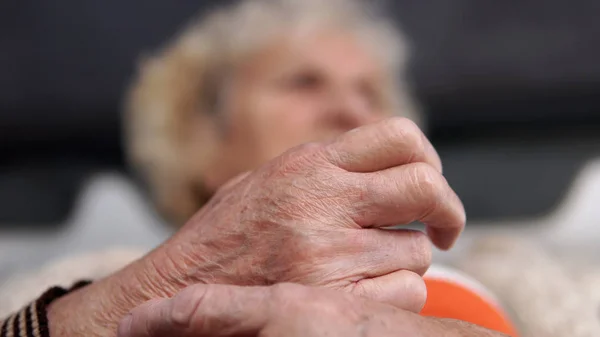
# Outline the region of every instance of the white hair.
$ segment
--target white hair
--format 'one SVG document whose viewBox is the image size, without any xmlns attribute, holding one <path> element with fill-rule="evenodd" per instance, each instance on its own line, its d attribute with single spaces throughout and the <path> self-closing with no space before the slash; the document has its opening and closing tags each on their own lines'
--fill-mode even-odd
<svg viewBox="0 0 600 337">
<path fill-rule="evenodd" d="M 192 44 L 199 43 L 211 45 L 212 52 L 234 59 L 227 60 L 235 62 L 236 57 L 243 57 L 254 50 L 262 49 L 263 45 L 282 35 L 307 33 L 315 29 L 329 28 L 340 29 L 356 34 L 384 64 L 385 67 L 400 68 L 406 59 L 406 48 L 404 39 L 391 23 L 371 2 L 354 0 L 247 0 L 239 3 L 235 6 L 223 8 L 212 13 L 188 30 L 184 38 Z M 200 31 L 205 39 L 198 39 Z"/>
<path fill-rule="evenodd" d="M 391 81 L 389 99 L 399 101 L 394 103 L 406 103 L 405 107 L 393 106 L 393 113 L 405 115 L 413 119 L 418 119 L 409 97 L 405 94 L 407 89 L 404 85 L 405 76 L 404 72 L 407 59 L 407 44 L 405 38 L 383 11 L 383 7 L 371 1 L 361 0 L 247 0 L 239 2 L 234 6 L 217 9 L 192 24 L 179 39 L 178 43 L 191 54 L 197 53 L 196 57 L 207 60 L 211 70 L 206 73 L 205 80 L 213 83 L 214 89 L 205 92 L 206 103 L 214 103 L 218 98 L 219 91 L 224 88 L 218 85 L 227 79 L 227 72 L 243 61 L 253 52 L 260 50 L 275 39 L 283 36 L 288 37 L 311 33 L 317 30 L 331 28 L 354 34 L 357 38 L 374 57 L 389 76 Z"/>
<path fill-rule="evenodd" d="M 219 115 L 219 101 L 224 91 L 229 72 L 246 59 L 251 53 L 259 51 L 274 39 L 299 34 L 309 34 L 316 30 L 332 28 L 355 35 L 382 67 L 387 78 L 384 87 L 383 97 L 389 111 L 421 122 L 404 82 L 404 71 L 407 58 L 407 45 L 402 35 L 372 1 L 350 0 L 245 0 L 232 5 L 215 9 L 187 26 L 183 33 L 159 53 L 143 62 L 139 74 L 126 103 L 127 150 L 133 165 L 140 169 L 147 179 L 154 180 L 150 185 L 169 184 L 162 189 L 170 189 L 178 179 L 165 177 L 186 175 L 180 172 L 185 165 L 181 161 L 185 156 L 181 151 L 181 140 L 193 119 L 199 115 Z M 210 135 L 206 135 L 206 147 L 210 147 Z M 196 150 L 194 157 L 204 156 Z"/>
</svg>

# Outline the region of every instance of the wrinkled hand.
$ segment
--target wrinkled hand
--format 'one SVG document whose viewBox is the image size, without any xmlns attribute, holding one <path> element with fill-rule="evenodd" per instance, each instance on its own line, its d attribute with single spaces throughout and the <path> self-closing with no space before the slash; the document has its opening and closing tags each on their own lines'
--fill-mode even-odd
<svg viewBox="0 0 600 337">
<path fill-rule="evenodd" d="M 243 285 L 269 285 L 280 281 L 340 288 L 416 311 L 423 306 L 426 291 L 420 277 L 430 265 L 431 253 L 430 241 L 422 232 L 381 230 L 382 227 L 422 220 L 427 226 L 427 232 L 434 244 L 443 249 L 451 247 L 464 226 L 465 214 L 461 202 L 442 176 L 440 160 L 436 152 L 415 124 L 406 119 L 392 119 L 350 131 L 329 144 L 308 144 L 293 149 L 252 173 L 238 177 L 222 188 L 208 204 L 186 224 L 161 251 L 171 258 L 159 275 L 170 275 L 166 283 L 182 282 L 187 285 L 197 283 L 219 283 Z"/>
<path fill-rule="evenodd" d="M 341 289 L 411 311 L 420 311 L 426 297 L 425 286 L 421 276 L 431 263 L 431 244 L 426 235 L 418 231 L 381 230 L 389 225 L 406 224 L 418 220 L 426 224 L 426 231 L 433 243 L 441 249 L 450 249 L 464 227 L 465 213 L 461 202 L 442 176 L 440 159 L 431 145 L 415 124 L 406 119 L 395 118 L 353 130 L 328 143 L 303 145 L 289 151 L 253 172 L 239 177 L 226 184 L 195 216 L 170 239 L 148 255 L 117 273 L 53 303 L 49 314 L 55 322 L 72 321 L 71 325 L 50 325 L 54 334 L 66 336 L 72 333 L 92 335 L 93 331 L 76 331 L 93 318 L 97 335 L 114 330 L 117 322 L 130 309 L 151 298 L 171 296 L 189 285 L 200 283 L 210 283 L 259 286 L 287 282 Z M 71 312 L 79 312 L 77 319 L 85 322 L 73 322 Z"/>
<path fill-rule="evenodd" d="M 215 337 L 219 336 L 304 337 L 336 336 L 353 337 L 436 337 L 440 336 L 481 337 L 507 337 L 500 333 L 491 331 L 460 321 L 426 318 L 410 312 L 404 311 L 390 305 L 372 301 L 345 293 L 323 288 L 314 288 L 293 284 L 278 284 L 270 287 L 246 287 L 215 285 L 195 285 L 184 290 L 172 299 L 153 300 L 135 309 L 120 323 L 118 337 Z"/>
</svg>

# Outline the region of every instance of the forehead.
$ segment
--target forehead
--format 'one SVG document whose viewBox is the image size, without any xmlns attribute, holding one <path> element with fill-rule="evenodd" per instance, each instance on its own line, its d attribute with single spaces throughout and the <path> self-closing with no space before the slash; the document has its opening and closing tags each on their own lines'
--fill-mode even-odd
<svg viewBox="0 0 600 337">
<path fill-rule="evenodd" d="M 332 30 L 323 30 L 297 35 L 289 35 L 282 38 L 274 39 L 265 45 L 262 49 L 246 60 L 244 68 L 254 73 L 276 72 L 301 67 L 309 67 L 334 74 L 360 76 L 375 76 L 380 74 L 381 70 L 378 62 L 373 54 L 363 42 L 356 36 L 347 32 L 343 32 Z"/>
</svg>

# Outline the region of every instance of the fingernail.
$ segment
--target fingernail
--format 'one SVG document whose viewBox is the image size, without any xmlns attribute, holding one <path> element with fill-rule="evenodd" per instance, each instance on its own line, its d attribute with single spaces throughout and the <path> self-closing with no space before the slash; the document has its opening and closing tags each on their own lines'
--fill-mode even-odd
<svg viewBox="0 0 600 337">
<path fill-rule="evenodd" d="M 118 337 L 126 337 L 130 335 L 132 320 L 133 322 L 133 316 L 129 313 L 127 316 L 122 319 L 118 327 L 117 336 Z"/>
</svg>

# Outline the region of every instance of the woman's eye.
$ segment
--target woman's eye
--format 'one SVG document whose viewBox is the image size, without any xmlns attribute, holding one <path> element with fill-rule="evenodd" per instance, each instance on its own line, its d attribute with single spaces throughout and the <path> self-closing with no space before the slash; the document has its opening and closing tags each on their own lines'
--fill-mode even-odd
<svg viewBox="0 0 600 337">
<path fill-rule="evenodd" d="M 288 82 L 289 86 L 295 89 L 314 89 L 318 87 L 321 81 L 318 75 L 313 73 L 303 73 L 292 76 Z"/>
</svg>

